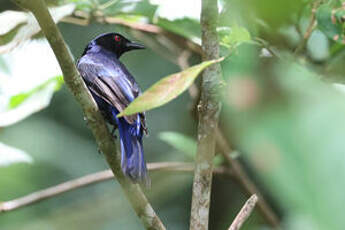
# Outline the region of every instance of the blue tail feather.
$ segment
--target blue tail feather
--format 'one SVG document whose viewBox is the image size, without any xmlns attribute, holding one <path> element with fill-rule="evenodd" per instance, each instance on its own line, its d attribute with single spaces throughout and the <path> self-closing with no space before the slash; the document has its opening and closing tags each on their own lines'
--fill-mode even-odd
<svg viewBox="0 0 345 230">
<path fill-rule="evenodd" d="M 144 157 L 144 151 L 142 142 L 143 132 L 140 126 L 140 120 L 133 124 L 129 124 L 124 118 L 117 118 L 116 115 L 119 112 L 115 109 L 113 109 L 112 112 L 118 126 L 121 146 L 121 166 L 124 174 L 130 178 L 135 182 L 142 183 L 149 187 L 150 181 L 147 172 L 146 163 Z"/>
<path fill-rule="evenodd" d="M 118 110 L 114 107 L 111 106 L 98 96 L 94 94 L 93 95 L 101 111 L 107 111 L 105 118 L 112 124 L 118 126 L 120 139 L 121 151 L 121 165 L 123 173 L 135 182 L 144 183 L 148 188 L 150 185 L 150 180 L 147 171 L 142 140 L 143 134 L 143 130 L 139 114 L 135 123 L 130 124 L 123 118 L 117 118 Z"/>
</svg>

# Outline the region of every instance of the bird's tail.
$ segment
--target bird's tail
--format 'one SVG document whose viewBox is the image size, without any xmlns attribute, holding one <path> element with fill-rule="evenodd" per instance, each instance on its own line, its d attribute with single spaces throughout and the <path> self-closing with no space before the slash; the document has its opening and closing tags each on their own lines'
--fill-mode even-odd
<svg viewBox="0 0 345 230">
<path fill-rule="evenodd" d="M 124 174 L 137 183 L 138 182 L 143 184 L 148 187 L 150 186 L 150 180 L 147 174 L 146 162 L 145 162 L 143 145 L 142 142 L 143 131 L 140 127 L 140 119 L 138 114 L 138 121 L 134 124 L 130 124 L 123 118 L 119 118 L 117 124 L 118 124 L 119 132 L 121 147 L 121 166 Z"/>
</svg>

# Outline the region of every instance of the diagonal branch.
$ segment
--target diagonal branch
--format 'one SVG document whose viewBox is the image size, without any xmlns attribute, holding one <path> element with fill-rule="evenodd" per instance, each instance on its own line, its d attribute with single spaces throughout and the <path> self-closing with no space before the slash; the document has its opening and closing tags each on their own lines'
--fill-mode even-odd
<svg viewBox="0 0 345 230">
<path fill-rule="evenodd" d="M 12 0 L 20 6 L 29 10 L 34 14 L 42 30 L 49 42 L 61 67 L 66 84 L 82 108 L 85 116 L 92 131 L 98 145 L 100 149 L 104 154 L 109 165 L 118 181 L 122 187 L 127 197 L 136 213 L 141 220 L 145 228 L 163 230 L 165 228 L 161 221 L 146 198 L 139 185 L 131 183 L 123 174 L 121 168 L 119 155 L 116 151 L 116 146 L 112 139 L 112 137 L 107 128 L 104 120 L 96 105 L 86 87 L 83 81 L 80 77 L 76 69 L 75 65 L 61 34 L 53 20 L 45 4 L 44 0 Z"/>
<path fill-rule="evenodd" d="M 311 35 L 315 27 L 316 23 L 316 13 L 317 9 L 320 5 L 322 2 L 321 0 L 317 0 L 312 4 L 311 17 L 310 22 L 303 36 L 301 41 L 297 47 L 294 52 L 296 55 L 300 53 L 305 47 L 307 43 L 309 38 Z"/>
<path fill-rule="evenodd" d="M 238 160 L 231 157 L 230 154 L 232 151 L 223 134 L 218 127 L 216 134 L 217 144 L 221 150 L 221 152 L 231 167 L 234 175 L 238 182 L 246 192 L 248 195 L 255 194 L 258 198 L 258 207 L 263 216 L 270 225 L 274 228 L 279 228 L 279 220 L 277 216 L 270 206 L 263 197 L 261 193 L 254 183 L 249 177 Z"/>
<path fill-rule="evenodd" d="M 248 219 L 254 209 L 255 206 L 258 200 L 258 198 L 255 193 L 248 199 L 240 211 L 235 218 L 228 230 L 239 230 L 244 222 Z"/>
<path fill-rule="evenodd" d="M 5 212 L 11 211 L 22 207 L 30 205 L 49 198 L 80 188 L 93 184 L 112 179 L 115 178 L 111 170 L 105 170 L 98 172 L 89 174 L 85 176 L 75 179 L 41 190 L 32 193 L 19 198 L 4 202 L 0 202 L 0 213 Z M 153 171 L 178 172 L 186 172 L 190 173 L 194 171 L 194 164 L 190 163 L 178 162 L 156 162 L 147 164 L 148 170 Z M 219 167 L 214 170 L 215 174 L 231 176 L 232 174 L 230 170 L 222 167 Z"/>
<path fill-rule="evenodd" d="M 196 158 L 195 162 L 196 162 L 193 185 L 192 201 L 190 225 L 190 230 L 200 229 L 207 230 L 209 217 L 210 197 L 212 181 L 212 174 L 213 166 L 212 162 L 215 154 L 215 131 L 217 127 L 220 108 L 220 103 L 218 99 L 218 94 L 221 83 L 221 72 L 219 64 L 215 64 L 205 70 L 202 76 L 201 97 L 198 107 L 199 120 L 198 129 L 198 144 Z M 217 0 L 202 0 L 201 22 L 202 30 L 202 48 L 204 52 L 203 59 L 206 60 L 219 59 L 219 48 L 217 32 L 216 30 L 218 18 L 218 11 Z"/>
</svg>

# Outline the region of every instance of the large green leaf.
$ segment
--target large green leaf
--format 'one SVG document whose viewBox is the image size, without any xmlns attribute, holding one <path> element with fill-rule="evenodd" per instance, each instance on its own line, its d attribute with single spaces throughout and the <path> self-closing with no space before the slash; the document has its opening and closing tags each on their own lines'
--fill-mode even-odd
<svg viewBox="0 0 345 230">
<path fill-rule="evenodd" d="M 47 87 L 50 87 L 51 84 L 55 90 L 56 91 L 60 89 L 64 82 L 63 78 L 62 76 L 58 76 L 50 79 L 38 86 L 29 91 L 25 92 L 12 96 L 10 100 L 9 107 L 10 109 L 14 108 L 18 106 L 31 96 L 36 93 L 40 91 L 41 91 Z"/>
<path fill-rule="evenodd" d="M 48 106 L 55 91 L 59 89 L 63 82 L 61 75 L 61 71 L 56 59 L 47 41 L 45 40 L 38 39 L 29 42 L 21 46 L 6 54 L 2 55 L 7 71 L 0 69 L 0 127 L 8 126 L 13 124 Z"/>
<path fill-rule="evenodd" d="M 16 47 L 20 44 L 29 39 L 40 31 L 40 27 L 33 15 L 31 13 L 11 11 L 6 11 L 0 14 L 0 53 L 5 53 L 10 51 Z M 48 9 L 49 10 L 55 22 L 60 21 L 64 17 L 71 14 L 74 10 L 75 7 L 74 4 L 70 4 L 61 6 Z"/>
<path fill-rule="evenodd" d="M 25 152 L 19 149 L 12 147 L 11 147 L 0 142 L 0 167 L 3 167 L 8 166 L 15 163 L 32 163 L 33 160 L 32 157 Z"/>
<path fill-rule="evenodd" d="M 147 90 L 141 95 L 137 98 L 124 110 L 118 115 L 118 117 L 135 114 L 136 113 L 146 111 L 158 107 L 167 103 L 175 98 L 179 95 L 183 93 L 194 81 L 201 71 L 202 71 L 207 67 L 215 63 L 219 62 L 223 60 L 223 58 L 219 58 L 221 59 L 206 61 L 194 66 L 187 69 L 181 72 L 173 74 L 162 79 L 156 83 Z"/>
</svg>

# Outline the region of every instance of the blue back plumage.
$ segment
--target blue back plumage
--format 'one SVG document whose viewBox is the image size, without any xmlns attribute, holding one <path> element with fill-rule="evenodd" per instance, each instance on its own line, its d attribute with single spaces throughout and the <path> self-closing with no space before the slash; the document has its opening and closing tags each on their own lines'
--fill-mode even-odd
<svg viewBox="0 0 345 230">
<path fill-rule="evenodd" d="M 117 118 L 117 114 L 128 106 L 140 93 L 140 89 L 134 78 L 123 64 L 119 61 L 119 57 L 125 52 L 135 49 L 141 49 L 144 47 L 132 42 L 120 35 L 115 33 L 107 33 L 97 37 L 89 43 L 77 64 L 78 70 L 106 120 L 111 124 L 118 127 L 121 147 L 121 164 L 123 172 L 128 177 L 134 182 L 142 183 L 148 186 L 150 182 L 147 172 L 142 141 L 144 130 L 146 133 L 145 121 L 145 117 L 144 113 Z"/>
<path fill-rule="evenodd" d="M 135 124 L 130 124 L 122 117 L 117 119 L 118 110 L 108 104 L 102 99 L 96 95 L 93 95 L 99 107 L 102 111 L 109 111 L 110 117 L 108 118 L 113 121 L 110 123 L 118 125 L 121 149 L 121 166 L 124 174 L 130 178 L 134 182 L 138 182 L 145 185 L 146 187 L 150 187 L 150 180 L 147 174 L 146 162 L 145 162 L 143 145 L 142 141 L 143 135 L 143 130 L 141 126 L 140 117 L 138 113 L 137 118 Z"/>
</svg>

